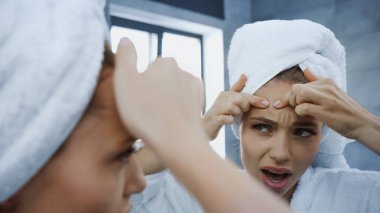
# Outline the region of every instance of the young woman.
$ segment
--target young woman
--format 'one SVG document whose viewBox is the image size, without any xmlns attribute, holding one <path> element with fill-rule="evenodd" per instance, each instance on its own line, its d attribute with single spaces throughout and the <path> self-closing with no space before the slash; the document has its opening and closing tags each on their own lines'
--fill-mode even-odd
<svg viewBox="0 0 380 213">
<path fill-rule="evenodd" d="M 206 130 L 210 138 L 216 135 L 222 125 L 233 124 L 235 134 L 240 140 L 241 156 L 245 172 L 288 202 L 294 212 L 380 212 L 378 201 L 380 193 L 379 173 L 355 170 L 348 167 L 342 154 L 345 140 L 341 135 L 358 140 L 379 153 L 380 144 L 377 140 L 380 135 L 380 120 L 363 108 L 345 93 L 345 58 L 344 49 L 329 30 L 318 24 L 303 20 L 293 21 L 268 21 L 245 25 L 236 32 L 230 46 L 229 61 L 230 80 L 235 83 L 230 92 L 222 92 L 204 118 Z M 163 172 L 148 177 L 148 189 L 131 200 L 136 204 L 134 212 L 153 212 L 152 209 L 162 208 L 167 212 L 199 212 L 203 211 L 170 174 Z M 257 97 L 265 98 L 262 104 L 269 107 L 258 106 Z M 211 176 L 211 179 L 224 177 Z M 316 77 L 316 73 L 323 78 Z"/>
<path fill-rule="evenodd" d="M 199 199 L 208 212 L 230 212 L 234 210 L 247 213 L 253 208 L 259 211 L 287 211 L 286 206 L 254 181 L 236 171 L 235 167 L 226 164 L 205 145 L 206 137 L 201 125 L 200 112 L 202 108 L 202 85 L 199 80 L 181 71 L 173 59 L 157 59 L 142 76 L 136 72 L 136 52 L 132 43 L 127 38 L 121 41 L 114 65 L 113 55 L 107 47 L 108 30 L 104 18 L 102 1 L 84 0 L 50 1 L 10 1 L 1 4 L 0 13 L 10 18 L 1 23 L 2 37 L 6 42 L 0 51 L 2 60 L 0 68 L 0 212 L 84 212 L 128 212 L 131 207 L 129 199 L 133 193 L 141 191 L 146 186 L 141 171 L 132 155 L 136 138 L 141 138 L 156 151 L 162 160 Z M 226 175 L 224 180 L 210 182 L 203 178 L 212 174 Z M 210 199 L 211 192 L 204 189 L 205 184 L 218 191 L 218 195 Z M 196 169 L 190 165 L 194 162 L 208 162 Z M 239 182 L 240 186 L 227 186 L 227 182 Z M 176 131 L 172 131 L 172 126 L 177 126 Z M 252 189 L 245 186 L 252 185 Z M 214 168 L 212 172 L 207 169 Z"/>
</svg>

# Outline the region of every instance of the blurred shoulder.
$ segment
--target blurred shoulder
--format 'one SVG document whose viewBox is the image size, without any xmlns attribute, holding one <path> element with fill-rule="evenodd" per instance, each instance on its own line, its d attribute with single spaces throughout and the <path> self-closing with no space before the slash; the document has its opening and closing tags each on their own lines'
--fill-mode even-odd
<svg viewBox="0 0 380 213">
<path fill-rule="evenodd" d="M 376 171 L 366 171 L 353 168 L 325 168 L 315 167 L 312 172 L 312 176 L 321 178 L 333 181 L 336 180 L 348 182 L 362 182 L 364 183 L 370 181 L 370 182 L 374 181 L 376 182 L 380 181 L 380 172 Z"/>
</svg>

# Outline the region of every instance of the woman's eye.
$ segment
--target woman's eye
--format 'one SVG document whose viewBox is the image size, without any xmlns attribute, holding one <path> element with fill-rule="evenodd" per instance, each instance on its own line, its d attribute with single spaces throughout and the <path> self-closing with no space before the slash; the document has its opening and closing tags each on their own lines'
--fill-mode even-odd
<svg viewBox="0 0 380 213">
<path fill-rule="evenodd" d="M 312 137 L 310 136 L 315 135 L 315 132 L 311 130 L 302 128 L 299 128 L 295 130 L 294 133 L 297 136 L 305 138 Z"/>
<path fill-rule="evenodd" d="M 256 130 L 260 133 L 267 133 L 271 131 L 271 126 L 266 124 L 256 124 L 251 127 L 254 128 Z"/>
</svg>

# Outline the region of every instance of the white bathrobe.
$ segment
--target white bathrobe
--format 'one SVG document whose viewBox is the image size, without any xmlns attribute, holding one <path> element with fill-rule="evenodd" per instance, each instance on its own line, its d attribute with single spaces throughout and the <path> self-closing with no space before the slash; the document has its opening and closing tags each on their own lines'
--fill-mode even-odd
<svg viewBox="0 0 380 213">
<path fill-rule="evenodd" d="M 293 212 L 329 213 L 329 212 L 340 213 L 371 213 L 380 212 L 380 172 L 361 171 L 356 169 L 340 169 L 314 168 L 310 167 L 302 177 L 292 198 L 290 205 Z M 199 213 L 204 212 L 200 205 L 167 170 L 157 174 L 147 176 L 148 186 L 143 192 L 132 196 L 131 202 L 133 206 L 132 213 Z"/>
</svg>

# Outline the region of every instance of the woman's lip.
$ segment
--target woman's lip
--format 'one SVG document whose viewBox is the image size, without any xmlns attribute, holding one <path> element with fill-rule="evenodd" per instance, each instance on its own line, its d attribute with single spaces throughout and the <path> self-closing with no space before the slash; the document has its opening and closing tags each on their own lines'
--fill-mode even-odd
<svg viewBox="0 0 380 213">
<path fill-rule="evenodd" d="M 284 189 L 288 184 L 293 171 L 285 167 L 267 166 L 265 166 L 260 168 L 262 179 L 265 185 L 269 188 L 275 191 L 280 191 Z M 283 179 L 279 180 L 272 180 L 265 171 L 268 171 L 273 173 L 282 174 L 287 174 Z"/>
<path fill-rule="evenodd" d="M 269 166 L 263 166 L 265 167 L 261 167 L 260 170 L 265 170 L 270 171 L 276 173 L 282 174 L 286 173 L 288 174 L 292 174 L 292 170 L 289 169 L 285 167 L 281 167 Z"/>
<path fill-rule="evenodd" d="M 265 185 L 269 188 L 275 191 L 280 191 L 284 189 L 288 185 L 289 181 L 291 175 L 290 174 L 285 177 L 281 180 L 275 181 L 271 180 L 271 178 L 265 173 L 261 171 L 262 177 L 262 179 Z"/>
</svg>

